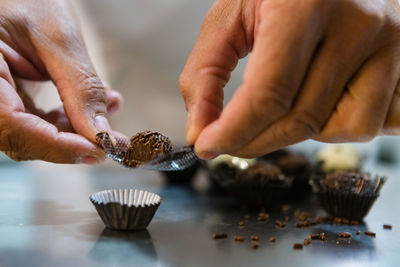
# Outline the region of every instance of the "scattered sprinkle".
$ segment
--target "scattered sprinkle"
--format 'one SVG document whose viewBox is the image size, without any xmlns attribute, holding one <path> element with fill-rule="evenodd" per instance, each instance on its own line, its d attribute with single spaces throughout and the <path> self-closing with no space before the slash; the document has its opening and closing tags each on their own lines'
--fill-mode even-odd
<svg viewBox="0 0 400 267">
<path fill-rule="evenodd" d="M 245 237 L 243 236 L 234 236 L 234 240 L 238 242 L 242 242 L 245 241 Z"/>
<path fill-rule="evenodd" d="M 304 239 L 304 245 L 307 246 L 312 243 L 312 240 L 310 239 Z"/>
<path fill-rule="evenodd" d="M 376 233 L 368 231 L 365 231 L 364 234 L 372 237 L 376 237 Z"/>
<path fill-rule="evenodd" d="M 392 225 L 386 224 L 384 224 L 383 227 L 385 229 L 392 230 Z"/>
<path fill-rule="evenodd" d="M 257 242 L 252 242 L 251 247 L 253 249 L 257 249 L 259 247 L 259 243 Z"/>
<path fill-rule="evenodd" d="M 293 243 L 293 249 L 298 250 L 302 250 L 303 248 L 303 244 L 299 243 L 295 243 L 294 245 Z"/>
<path fill-rule="evenodd" d="M 339 238 L 351 238 L 352 236 L 352 234 L 348 232 L 339 232 L 338 235 Z"/>
<path fill-rule="evenodd" d="M 214 233 L 212 237 L 214 238 L 212 239 L 222 239 L 227 238 L 228 234 L 227 236 L 227 233 Z"/>
<path fill-rule="evenodd" d="M 252 241 L 259 241 L 259 237 L 255 235 L 251 235 L 250 238 Z"/>
</svg>

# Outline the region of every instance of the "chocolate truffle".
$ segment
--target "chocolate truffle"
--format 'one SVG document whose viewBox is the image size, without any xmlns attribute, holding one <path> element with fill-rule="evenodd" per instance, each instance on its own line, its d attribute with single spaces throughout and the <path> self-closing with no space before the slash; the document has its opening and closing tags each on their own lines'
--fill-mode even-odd
<svg viewBox="0 0 400 267">
<path fill-rule="evenodd" d="M 310 196 L 311 191 L 311 187 L 309 184 L 309 180 L 313 173 L 313 169 L 310 163 L 307 158 L 302 155 L 296 154 L 292 154 L 282 157 L 276 161 L 277 166 L 279 167 L 286 176 L 293 178 L 293 185 L 290 196 L 291 199 L 304 199 Z"/>
<path fill-rule="evenodd" d="M 267 183 L 279 183 L 283 182 L 283 174 L 281 170 L 275 165 L 270 164 L 266 163 L 258 163 L 251 166 L 245 170 L 239 175 L 237 175 L 236 180 L 239 183 L 252 183 L 256 184 L 263 185 Z"/>
<path fill-rule="evenodd" d="M 134 168 L 152 160 L 158 157 L 159 155 L 168 153 L 172 151 L 172 147 L 169 138 L 157 132 L 149 131 L 145 131 L 138 133 L 130 139 L 130 145 L 127 150 L 122 160 L 122 164 L 126 166 Z"/>
<path fill-rule="evenodd" d="M 229 186 L 233 183 L 237 173 L 238 173 L 252 165 L 256 161 L 253 159 L 246 159 L 235 157 L 228 155 L 221 155 L 216 158 L 212 160 L 208 161 L 206 165 L 209 173 L 209 176 L 214 185 L 219 189 L 226 191 Z"/>
<path fill-rule="evenodd" d="M 267 163 L 263 163 L 259 162 L 237 173 L 234 182 L 231 187 L 231 190 L 234 196 L 241 202 L 251 208 L 258 208 L 263 207 L 267 209 L 271 208 L 273 204 L 277 204 L 286 197 L 290 190 L 292 179 L 285 176 L 277 166 Z"/>
</svg>

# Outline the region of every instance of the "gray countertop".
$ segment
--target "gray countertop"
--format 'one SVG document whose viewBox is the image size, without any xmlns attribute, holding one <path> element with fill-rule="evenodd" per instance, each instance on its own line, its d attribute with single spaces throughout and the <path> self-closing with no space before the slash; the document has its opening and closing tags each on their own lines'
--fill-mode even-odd
<svg viewBox="0 0 400 267">
<path fill-rule="evenodd" d="M 198 175 L 197 180 L 192 187 L 165 185 L 159 175 L 153 172 L 124 170 L 112 167 L 87 167 L 54 165 L 41 163 L 32 164 L 0 164 L 0 266 L 178 266 L 362 266 L 396 266 L 400 257 L 400 217 L 398 212 L 400 183 L 399 178 L 400 168 L 394 166 L 370 165 L 369 170 L 388 175 L 389 179 L 363 226 L 342 226 L 320 225 L 305 229 L 297 229 L 291 214 L 297 207 L 323 214 L 315 200 L 311 198 L 307 203 L 292 203 L 292 211 L 288 213 L 291 218 L 289 225 L 283 229 L 276 228 L 273 223 L 275 219 L 282 219 L 282 213 L 271 213 L 271 220 L 259 224 L 256 220 L 256 213 L 249 212 L 250 219 L 241 230 L 237 225 L 246 213 L 237 209 L 230 198 L 208 190 L 204 175 Z M 137 188 L 149 190 L 162 195 L 163 201 L 147 231 L 137 232 L 118 232 L 105 229 L 88 198 L 91 193 L 109 188 Z M 327 234 L 327 242 L 316 241 L 299 252 L 292 249 L 293 243 L 302 241 L 310 233 L 322 232 Z M 232 241 L 235 234 L 244 236 L 256 235 L 260 236 L 260 246 L 257 250 L 251 249 L 249 238 L 243 243 Z M 348 231 L 354 234 L 350 243 L 342 240 L 336 245 L 338 231 Z M 212 240 L 212 232 L 228 232 L 228 238 L 223 240 Z M 374 238 L 363 235 L 359 236 L 354 235 L 358 229 L 376 232 L 377 236 Z M 384 223 L 393 224 L 393 230 L 385 230 L 381 227 Z M 276 237 L 276 242 L 272 244 L 267 240 L 272 236 Z"/>
</svg>

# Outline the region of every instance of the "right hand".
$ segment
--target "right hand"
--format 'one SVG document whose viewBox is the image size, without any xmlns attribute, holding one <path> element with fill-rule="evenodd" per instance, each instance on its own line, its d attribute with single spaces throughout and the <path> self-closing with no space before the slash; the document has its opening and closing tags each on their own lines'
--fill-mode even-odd
<svg viewBox="0 0 400 267">
<path fill-rule="evenodd" d="M 0 0 L 0 95 L 0 150 L 4 152 L 11 158 L 15 160 L 27 160 L 38 159 L 58 163 L 81 163 L 94 164 L 103 160 L 105 156 L 103 151 L 95 144 L 96 133 L 104 131 L 112 132 L 106 117 L 108 109 L 113 111 L 117 110 L 121 102 L 121 96 L 113 90 L 105 90 L 103 85 L 93 67 L 66 0 Z M 47 114 L 36 108 L 32 100 L 22 92 L 30 89 L 18 87 L 19 78 L 27 80 L 38 81 L 52 80 L 56 86 L 64 106 Z"/>
<path fill-rule="evenodd" d="M 337 142 L 368 141 L 380 134 L 400 134 L 400 6 L 397 0 L 221 0 L 217 0 L 205 18 L 198 40 L 180 77 L 180 86 L 188 111 L 187 144 L 195 144 L 196 153 L 201 157 L 209 159 L 221 154 L 229 154 L 244 157 L 255 157 L 310 138 L 326 142 Z M 223 108 L 223 89 L 238 61 L 251 52 L 244 74 L 243 82 L 225 108 Z"/>
</svg>

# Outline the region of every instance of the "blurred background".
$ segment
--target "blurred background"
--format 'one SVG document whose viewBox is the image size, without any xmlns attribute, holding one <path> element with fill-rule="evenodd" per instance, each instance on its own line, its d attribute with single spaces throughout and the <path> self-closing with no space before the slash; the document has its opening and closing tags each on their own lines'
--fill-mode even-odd
<svg viewBox="0 0 400 267">
<path fill-rule="evenodd" d="M 97 35 L 97 40 L 94 44 L 102 47 L 104 61 L 99 63 L 103 63 L 107 71 L 105 79 L 109 81 L 113 87 L 121 92 L 125 99 L 125 104 L 122 109 L 112 120 L 114 128 L 128 135 L 132 135 L 139 130 L 153 129 L 164 133 L 177 143 L 185 143 L 185 131 L 186 113 L 183 101 L 180 95 L 177 82 L 186 60 L 196 40 L 203 18 L 213 2 L 212 0 L 195 1 L 181 0 L 148 0 L 144 1 L 120 0 L 116 1 L 98 0 L 84 0 L 83 5 L 92 24 L 92 29 Z M 241 80 L 241 71 L 244 61 L 232 77 L 232 81 L 228 86 L 227 92 L 233 92 Z M 87 37 L 94 38 L 93 34 Z M 90 45 L 93 39 L 89 39 Z M 228 93 L 227 98 L 231 98 Z"/>
</svg>

